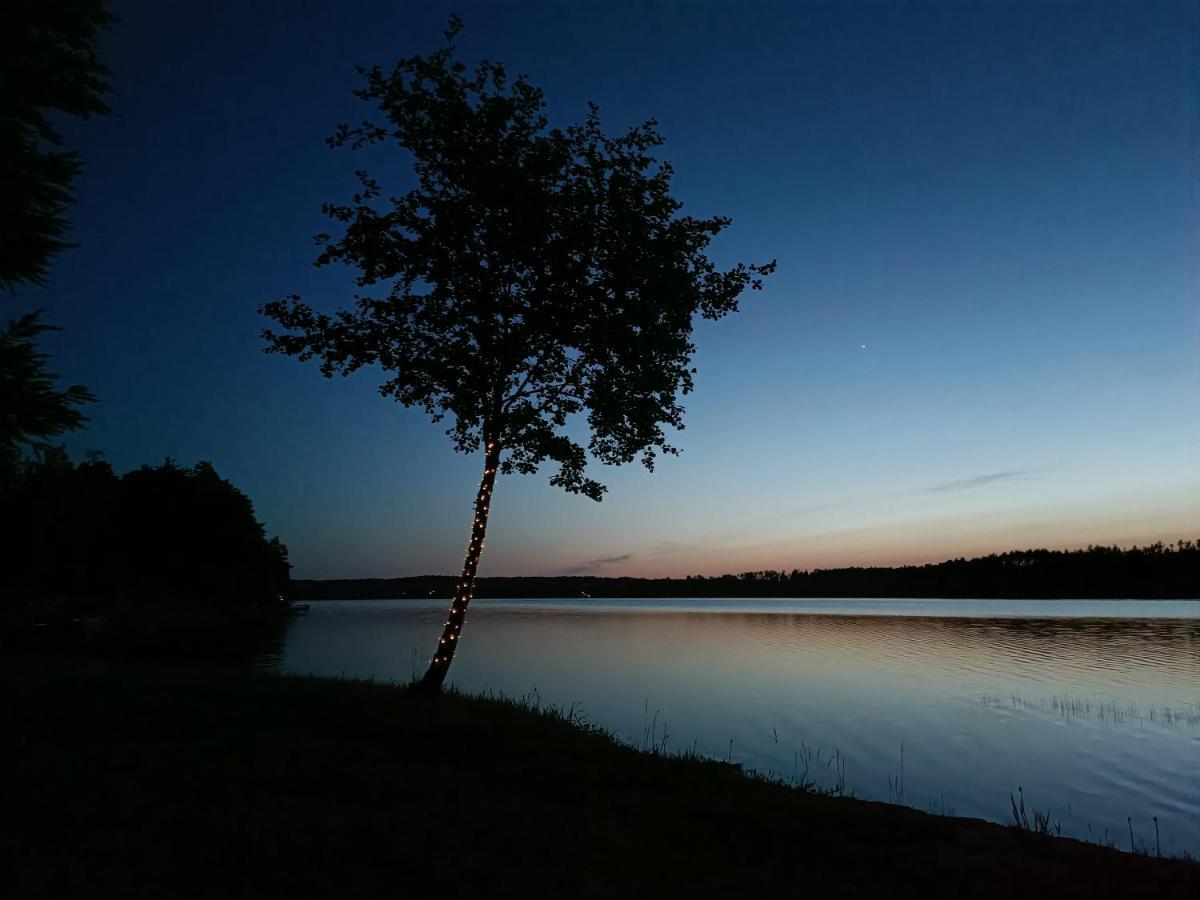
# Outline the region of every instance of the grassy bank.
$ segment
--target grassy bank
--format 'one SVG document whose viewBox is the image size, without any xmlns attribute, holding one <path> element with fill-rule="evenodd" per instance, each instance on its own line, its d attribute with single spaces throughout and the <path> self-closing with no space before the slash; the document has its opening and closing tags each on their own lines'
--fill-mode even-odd
<svg viewBox="0 0 1200 900">
<path fill-rule="evenodd" d="M 3 794 L 2 876 L 7 897 L 122 896 L 435 896 L 463 894 L 585 895 L 1024 896 L 1198 896 L 1200 865 L 1147 858 L 974 821 L 933 816 L 901 807 L 818 796 L 745 778 L 728 765 L 639 753 L 560 719 L 494 701 L 454 696 L 422 697 L 398 688 L 354 682 L 257 676 L 226 669 L 25 655 L 0 659 L 6 682 Z"/>
</svg>

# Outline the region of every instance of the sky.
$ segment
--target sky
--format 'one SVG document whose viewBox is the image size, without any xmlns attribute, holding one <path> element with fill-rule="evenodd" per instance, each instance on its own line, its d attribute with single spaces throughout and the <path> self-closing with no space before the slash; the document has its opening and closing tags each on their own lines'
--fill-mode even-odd
<svg viewBox="0 0 1200 900">
<path fill-rule="evenodd" d="M 260 303 L 294 292 L 327 312 L 347 304 L 353 287 L 346 269 L 314 269 L 312 235 L 328 228 L 319 206 L 352 194 L 357 158 L 323 143 L 338 122 L 367 118 L 354 67 L 436 49 L 450 11 L 462 14 L 461 59 L 495 58 L 544 88 L 553 125 L 581 120 L 591 99 L 611 132 L 656 117 L 686 213 L 733 217 L 710 251 L 720 265 L 778 258 L 779 271 L 730 318 L 696 326 L 698 374 L 675 457 L 655 469 L 588 467 L 610 487 L 602 504 L 550 487 L 547 473 L 499 479 L 480 575 L 672 575 L 921 562 L 1029 547 L 1145 542 L 1200 537 L 1200 267 L 1197 262 L 1200 5 L 1194 2 L 589 3 L 113 2 L 117 19 L 100 46 L 113 75 L 112 116 L 65 126 L 86 164 L 71 213 L 75 248 L 57 258 L 48 288 L 21 290 L 9 310 L 40 308 L 62 329 L 45 344 L 64 383 L 85 383 L 98 397 L 88 427 L 66 441 L 74 454 L 99 449 L 119 472 L 168 457 L 187 464 L 206 459 L 252 498 L 259 518 L 289 546 L 295 577 L 380 577 L 458 571 L 467 539 L 482 460 L 455 454 L 443 427 L 376 394 L 378 372 L 325 381 L 313 365 L 262 353 Z M 399 191 L 411 178 L 401 156 L 373 174 Z"/>
</svg>

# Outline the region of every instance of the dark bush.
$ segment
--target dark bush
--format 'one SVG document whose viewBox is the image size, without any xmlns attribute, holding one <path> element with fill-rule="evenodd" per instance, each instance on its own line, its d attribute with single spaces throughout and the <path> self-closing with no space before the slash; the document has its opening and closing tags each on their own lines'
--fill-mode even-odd
<svg viewBox="0 0 1200 900">
<path fill-rule="evenodd" d="M 158 467 L 146 466 L 118 477 L 106 462 L 92 460 L 76 465 L 61 451 L 50 451 L 24 465 L 0 490 L 0 542 L 6 562 L 0 567 L 0 595 L 17 600 L 63 599 L 82 602 L 99 609 L 118 603 L 167 605 L 181 602 L 221 608 L 280 605 L 288 593 L 287 548 L 276 538 L 268 539 L 248 497 L 226 480 L 207 461 L 183 468 L 168 460 Z"/>
</svg>

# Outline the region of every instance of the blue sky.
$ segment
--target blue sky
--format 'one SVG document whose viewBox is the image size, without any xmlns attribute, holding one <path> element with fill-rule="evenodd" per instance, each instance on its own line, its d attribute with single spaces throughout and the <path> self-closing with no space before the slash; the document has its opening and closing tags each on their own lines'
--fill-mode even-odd
<svg viewBox="0 0 1200 900">
<path fill-rule="evenodd" d="M 115 73 L 114 116 L 68 127 L 87 164 L 73 212 L 77 248 L 58 258 L 50 288 L 20 292 L 16 307 L 42 307 L 63 330 L 47 345 L 64 380 L 85 383 L 100 397 L 88 429 L 69 439 L 72 450 L 101 449 L 119 470 L 169 456 L 186 463 L 206 458 L 251 496 L 261 519 L 289 545 L 298 577 L 380 576 L 455 571 L 462 558 L 481 461 L 455 455 L 440 427 L 375 395 L 373 373 L 327 382 L 310 366 L 261 353 L 259 303 L 295 291 L 320 308 L 336 309 L 350 294 L 346 271 L 313 270 L 310 236 L 326 227 L 319 204 L 349 195 L 358 159 L 323 144 L 336 122 L 364 118 L 353 67 L 435 48 L 451 9 L 463 14 L 462 59 L 497 58 L 545 88 L 552 122 L 578 121 L 594 99 L 611 131 L 657 117 L 686 211 L 734 218 L 712 250 L 719 263 L 778 258 L 780 271 L 731 318 L 697 327 L 697 392 L 688 398 L 682 455 L 649 474 L 637 467 L 600 470 L 611 490 L 601 505 L 551 488 L 544 475 L 500 480 L 481 574 L 672 574 L 921 561 L 1022 547 L 1178 539 L 1200 534 L 1200 363 L 1197 291 L 1198 6 L 1194 3 L 455 3 L 220 3 L 189 5 L 124 2 L 102 50 Z M 409 178 L 400 158 L 374 170 L 388 187 Z"/>
</svg>

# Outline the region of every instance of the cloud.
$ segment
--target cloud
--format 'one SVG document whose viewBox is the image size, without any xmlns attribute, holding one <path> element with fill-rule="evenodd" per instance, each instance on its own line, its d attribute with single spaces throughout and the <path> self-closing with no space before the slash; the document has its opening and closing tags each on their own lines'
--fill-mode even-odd
<svg viewBox="0 0 1200 900">
<path fill-rule="evenodd" d="M 626 553 L 616 556 L 598 558 L 586 561 L 564 568 L 560 574 L 565 575 L 583 575 L 602 567 L 620 564 L 633 558 L 633 554 Z"/>
<path fill-rule="evenodd" d="M 966 490 L 1000 481 L 1019 479 L 1023 478 L 1029 473 L 1025 470 L 1009 470 L 982 474 L 967 478 L 955 480 L 934 485 L 923 489 L 921 493 L 945 492 Z"/>
</svg>

